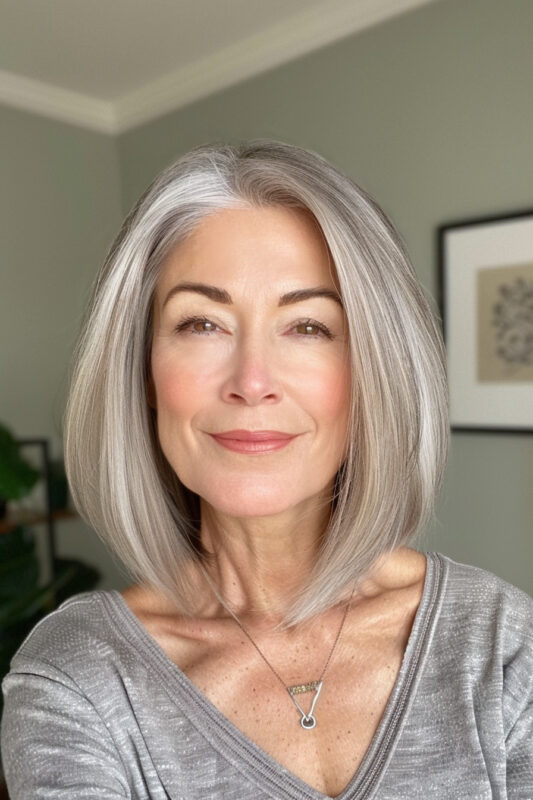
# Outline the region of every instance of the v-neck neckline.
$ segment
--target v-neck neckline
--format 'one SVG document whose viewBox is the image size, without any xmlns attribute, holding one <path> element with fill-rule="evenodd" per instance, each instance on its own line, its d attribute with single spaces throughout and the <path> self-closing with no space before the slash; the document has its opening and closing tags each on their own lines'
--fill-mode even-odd
<svg viewBox="0 0 533 800">
<path fill-rule="evenodd" d="M 440 553 L 428 552 L 426 556 L 426 573 L 420 601 L 413 623 L 397 677 L 378 726 L 368 748 L 353 776 L 343 790 L 332 798 L 311 786 L 277 761 L 245 734 L 225 716 L 170 658 L 129 607 L 125 599 L 118 590 L 97 590 L 96 593 L 104 599 L 111 621 L 116 623 L 116 611 L 125 623 L 130 636 L 119 626 L 119 631 L 131 646 L 134 642 L 137 655 L 154 668 L 154 660 L 162 679 L 161 686 L 194 726 L 225 759 L 229 761 L 264 791 L 278 800 L 283 797 L 293 800 L 367 800 L 379 782 L 401 732 L 408 708 L 422 670 L 437 619 L 444 585 L 445 563 Z"/>
</svg>

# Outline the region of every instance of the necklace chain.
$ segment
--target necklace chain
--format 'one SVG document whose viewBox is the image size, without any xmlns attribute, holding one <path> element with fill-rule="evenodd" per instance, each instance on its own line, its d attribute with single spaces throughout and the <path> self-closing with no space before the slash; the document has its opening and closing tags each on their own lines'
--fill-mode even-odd
<svg viewBox="0 0 533 800">
<path fill-rule="evenodd" d="M 267 659 L 245 627 L 238 618 L 231 610 L 230 608 L 226 607 L 229 612 L 235 621 L 254 647 L 263 660 L 277 678 L 286 691 L 288 689 L 287 685 L 277 671 Z M 322 682 L 332 657 L 334 651 L 340 638 L 355 589 L 355 586 L 346 604 L 340 625 L 332 647 L 330 651 L 320 677 L 317 682 Z"/>
<path fill-rule="evenodd" d="M 355 590 L 355 584 L 346 604 L 339 628 L 319 679 L 308 683 L 295 686 L 287 686 L 283 679 L 261 650 L 246 628 L 228 605 L 224 602 L 206 574 L 208 582 L 216 596 L 251 643 L 261 658 L 272 672 L 283 687 L 289 694 L 296 708 L 301 716 L 301 724 L 303 728 L 308 730 L 315 727 L 314 708 L 322 687 L 322 683 L 326 672 L 341 635 Z M 293 695 L 314 690 L 315 694 L 310 711 L 306 714 Z"/>
</svg>

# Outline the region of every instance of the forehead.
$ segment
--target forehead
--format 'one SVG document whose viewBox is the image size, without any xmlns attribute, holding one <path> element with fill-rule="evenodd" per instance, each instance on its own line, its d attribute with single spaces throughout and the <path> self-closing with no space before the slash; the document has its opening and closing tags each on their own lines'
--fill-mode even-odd
<svg viewBox="0 0 533 800">
<path fill-rule="evenodd" d="M 297 286 L 320 284 L 338 288 L 331 257 L 321 229 L 312 215 L 305 210 L 280 206 L 258 207 L 247 206 L 217 211 L 202 220 L 187 238 L 174 247 L 163 263 L 158 283 L 158 291 L 167 291 L 176 280 L 200 280 L 219 285 L 233 284 L 251 281 L 260 281 L 291 289 Z"/>
</svg>

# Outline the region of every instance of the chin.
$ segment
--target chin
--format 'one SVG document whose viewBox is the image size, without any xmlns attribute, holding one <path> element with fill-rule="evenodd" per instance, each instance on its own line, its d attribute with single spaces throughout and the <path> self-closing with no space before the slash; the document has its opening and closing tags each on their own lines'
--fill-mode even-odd
<svg viewBox="0 0 533 800">
<path fill-rule="evenodd" d="M 291 485 L 290 479 L 283 482 L 277 480 L 271 483 L 264 481 L 259 486 L 257 481 L 242 481 L 226 482 L 220 491 L 215 490 L 203 491 L 197 487 L 194 491 L 215 511 L 231 517 L 238 518 L 266 517 L 279 515 L 295 509 L 306 510 L 309 504 L 313 505 L 320 500 L 324 501 L 326 493 L 325 487 L 316 487 L 316 491 L 308 484 L 304 487 Z"/>
<path fill-rule="evenodd" d="M 236 518 L 245 518 L 274 516 L 285 512 L 300 503 L 295 497 L 288 497 L 282 492 L 256 492 L 229 492 L 220 496 L 215 493 L 203 498 L 214 510 L 228 516 Z"/>
</svg>

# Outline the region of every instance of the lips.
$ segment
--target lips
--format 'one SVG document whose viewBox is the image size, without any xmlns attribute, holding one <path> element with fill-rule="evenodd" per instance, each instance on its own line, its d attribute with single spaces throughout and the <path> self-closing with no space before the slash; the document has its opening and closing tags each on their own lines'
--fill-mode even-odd
<svg viewBox="0 0 533 800">
<path fill-rule="evenodd" d="M 247 430 L 233 430 L 221 433 L 211 434 L 218 438 L 245 441 L 255 441 L 278 440 L 294 438 L 295 434 L 291 434 L 278 431 L 266 430 L 251 431 Z"/>
<path fill-rule="evenodd" d="M 233 430 L 215 434 L 210 434 L 214 440 L 227 449 L 237 452 L 252 454 L 270 452 L 281 449 L 289 444 L 299 434 L 293 434 L 271 430 L 260 430 L 254 431 L 242 430 Z"/>
</svg>

